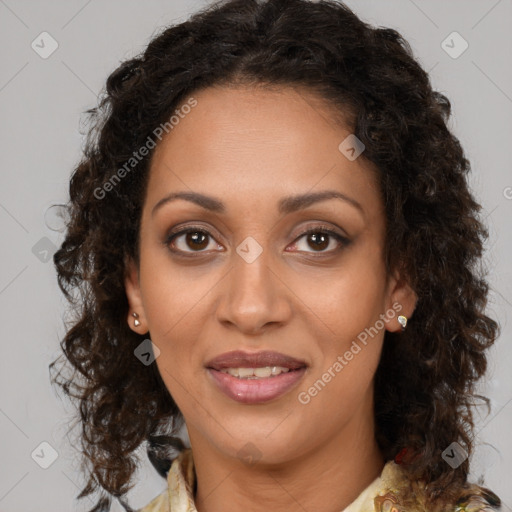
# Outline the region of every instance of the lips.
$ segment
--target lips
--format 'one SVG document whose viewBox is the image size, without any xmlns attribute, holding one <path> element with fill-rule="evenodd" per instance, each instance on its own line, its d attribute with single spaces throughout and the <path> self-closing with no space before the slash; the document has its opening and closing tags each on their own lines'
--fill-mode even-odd
<svg viewBox="0 0 512 512">
<path fill-rule="evenodd" d="M 273 351 L 263 351 L 255 353 L 250 353 L 242 351 L 234 351 L 217 356 L 206 364 L 207 373 L 215 387 L 232 400 L 247 405 L 253 405 L 265 403 L 279 398 L 289 393 L 305 376 L 308 365 L 305 361 Z M 276 376 L 240 378 L 227 373 L 227 369 L 265 368 L 268 376 L 268 367 L 272 367 L 272 373 L 277 369 Z M 286 369 L 286 374 L 282 372 Z"/>
<path fill-rule="evenodd" d="M 263 351 L 252 353 L 241 351 L 232 351 L 220 355 L 209 361 L 205 366 L 210 369 L 219 370 L 227 368 L 255 368 L 279 366 L 293 370 L 304 368 L 308 366 L 306 362 L 278 352 L 272 351 Z"/>
</svg>

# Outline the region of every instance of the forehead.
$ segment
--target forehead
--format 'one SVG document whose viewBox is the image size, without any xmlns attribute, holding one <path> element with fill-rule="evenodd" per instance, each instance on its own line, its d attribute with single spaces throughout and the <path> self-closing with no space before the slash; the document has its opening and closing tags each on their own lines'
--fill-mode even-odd
<svg viewBox="0 0 512 512">
<path fill-rule="evenodd" d="M 376 185 L 375 170 L 370 163 L 361 158 L 351 161 L 340 151 L 339 146 L 352 132 L 341 120 L 344 112 L 336 111 L 334 106 L 304 89 L 288 87 L 211 87 L 191 95 L 197 103 L 187 114 L 181 114 L 179 121 L 157 146 L 152 159 L 147 198 L 154 203 L 165 193 L 176 189 L 207 193 L 218 197 L 229 196 L 231 190 L 255 200 L 262 197 L 276 197 L 318 189 L 334 188 L 348 195 L 358 196 L 361 201 L 378 208 L 379 194 Z"/>
</svg>

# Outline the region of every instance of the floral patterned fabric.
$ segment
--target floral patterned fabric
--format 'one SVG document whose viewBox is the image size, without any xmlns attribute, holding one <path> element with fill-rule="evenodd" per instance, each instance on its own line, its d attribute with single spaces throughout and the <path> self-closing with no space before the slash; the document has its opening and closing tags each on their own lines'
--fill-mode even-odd
<svg viewBox="0 0 512 512">
<path fill-rule="evenodd" d="M 414 492 L 402 493 L 403 489 L 411 489 L 410 484 L 401 466 L 392 461 L 387 461 L 380 475 L 346 508 L 341 512 L 429 512 L 425 507 L 423 499 L 422 486 L 418 484 L 414 485 Z M 193 493 L 195 478 L 192 451 L 188 448 L 180 453 L 178 457 L 173 461 L 167 477 L 168 489 L 155 498 L 138 512 L 197 512 L 194 502 Z M 499 500 L 492 492 L 474 484 L 468 484 L 467 497 L 456 504 L 450 509 L 454 512 L 491 512 L 501 510 L 498 504 Z M 398 496 L 408 495 L 407 503 L 401 502 Z"/>
</svg>

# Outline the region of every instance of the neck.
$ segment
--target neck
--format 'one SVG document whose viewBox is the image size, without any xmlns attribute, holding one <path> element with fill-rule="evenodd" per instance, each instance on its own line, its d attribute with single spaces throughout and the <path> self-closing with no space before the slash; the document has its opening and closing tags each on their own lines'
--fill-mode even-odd
<svg viewBox="0 0 512 512">
<path fill-rule="evenodd" d="M 294 458 L 277 464 L 266 464 L 262 459 L 254 464 L 246 464 L 219 451 L 192 428 L 188 428 L 194 459 L 197 482 L 195 504 L 198 512 L 259 512 L 265 510 L 276 512 L 287 512 L 291 510 L 314 510 L 318 512 L 333 512 L 343 510 L 355 500 L 364 489 L 380 475 L 385 462 L 374 438 L 373 423 L 366 421 L 352 421 L 335 437 L 322 445 L 312 443 L 309 450 Z"/>
</svg>

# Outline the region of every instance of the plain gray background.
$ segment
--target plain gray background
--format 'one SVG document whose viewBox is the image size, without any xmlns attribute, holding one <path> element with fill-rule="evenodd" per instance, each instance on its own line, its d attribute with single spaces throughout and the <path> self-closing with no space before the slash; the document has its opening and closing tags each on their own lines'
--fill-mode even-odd
<svg viewBox="0 0 512 512">
<path fill-rule="evenodd" d="M 184 19 L 207 3 L 201 0 L 149 0 L 144 2 L 113 0 L 56 0 L 48 3 L 24 0 L 0 0 L 0 55 L 1 163 L 0 222 L 2 238 L 0 281 L 0 313 L 2 332 L 0 419 L 0 512 L 85 510 L 93 504 L 86 499 L 77 504 L 75 498 L 84 483 L 73 438 L 66 435 L 72 409 L 49 384 L 48 364 L 60 353 L 58 343 L 64 333 L 65 302 L 58 290 L 51 255 L 62 239 L 57 216 L 48 206 L 66 201 L 69 175 L 81 156 L 82 136 L 79 131 L 81 112 L 96 105 L 96 98 L 109 73 L 123 60 L 139 53 L 161 27 Z M 503 333 L 490 354 L 489 374 L 481 389 L 492 401 L 492 412 L 486 417 L 484 408 L 476 428 L 478 448 L 472 462 L 472 481 L 484 476 L 486 484 L 503 498 L 505 510 L 512 510 L 512 424 L 512 378 L 509 367 L 512 356 L 510 317 L 512 297 L 511 251 L 512 175 L 511 169 L 512 117 L 512 0 L 463 0 L 453 1 L 399 0 L 387 1 L 353 0 L 346 2 L 363 19 L 375 25 L 394 27 L 409 41 L 417 58 L 430 74 L 434 87 L 449 96 L 455 112 L 449 125 L 460 140 L 472 164 L 471 185 L 482 206 L 490 237 L 485 257 L 492 289 L 488 311 L 500 322 Z M 147 462 L 137 475 L 138 483 L 130 494 L 132 507 L 142 507 L 167 486 Z M 51 40 L 40 33 L 47 31 L 59 46 L 48 58 L 43 58 L 31 46 L 39 42 L 39 52 L 51 50 Z M 52 448 L 58 457 L 46 470 L 40 466 L 51 461 Z M 469 47 L 460 55 L 456 55 L 466 42 Z"/>
</svg>

